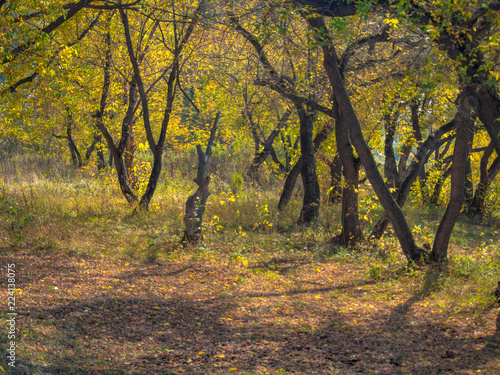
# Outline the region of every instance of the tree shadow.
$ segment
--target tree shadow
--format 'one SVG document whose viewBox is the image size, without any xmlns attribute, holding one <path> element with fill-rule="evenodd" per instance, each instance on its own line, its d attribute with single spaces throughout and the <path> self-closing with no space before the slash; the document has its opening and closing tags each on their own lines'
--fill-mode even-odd
<svg viewBox="0 0 500 375">
<path fill-rule="evenodd" d="M 302 266 L 312 263 L 312 260 L 305 258 L 300 258 L 296 259 L 283 257 L 284 258 L 274 258 L 268 261 L 263 261 L 255 264 L 250 268 L 259 269 L 266 269 L 271 271 L 275 271 L 283 275 L 292 272 L 290 271 L 295 271 Z"/>
<path fill-rule="evenodd" d="M 205 292 L 173 295 L 165 297 L 143 289 L 139 295 L 126 295 L 109 292 L 85 299 L 64 301 L 54 306 L 33 306 L 28 314 L 33 326 L 53 326 L 55 334 L 51 337 L 52 363 L 47 365 L 24 354 L 20 356 L 15 374 L 82 374 L 86 375 L 159 374 L 200 374 L 217 373 L 222 374 L 246 372 L 255 374 L 281 372 L 296 374 L 347 374 L 376 372 L 389 375 L 407 373 L 426 375 L 471 373 L 499 357 L 500 313 L 497 319 L 496 331 L 490 336 L 474 338 L 430 317 L 419 317 L 413 311 L 413 307 L 439 289 L 440 276 L 444 270 L 428 267 L 421 289 L 408 299 L 391 309 L 372 311 L 343 311 L 335 306 L 343 299 L 342 294 L 329 292 L 349 290 L 351 295 L 367 292 L 360 287 L 376 284 L 374 280 L 359 280 L 338 284 L 257 293 L 252 291 L 230 294 Z M 281 297 L 306 304 L 301 310 L 294 311 L 282 310 L 272 319 L 267 314 L 278 307 Z M 153 268 L 152 272 L 165 278 L 180 277 L 190 266 L 171 265 L 170 269 Z M 328 295 L 330 304 L 328 308 L 308 302 L 318 295 Z M 130 272 L 119 277 L 127 278 L 152 276 Z M 23 326 L 24 334 L 37 334 Z M 251 298 L 255 309 L 245 305 Z M 282 261 L 274 264 L 288 266 L 288 262 Z M 202 273 L 207 270 L 194 266 Z"/>
<path fill-rule="evenodd" d="M 414 294 L 413 296 L 403 303 L 394 308 L 390 316 L 390 320 L 395 323 L 403 318 L 403 321 L 406 314 L 411 310 L 412 306 L 430 296 L 433 292 L 437 292 L 440 286 L 439 281 L 441 277 L 443 272 L 446 272 L 446 269 L 442 266 L 436 265 L 438 266 L 428 266 L 425 273 L 424 278 L 424 282 L 421 289 Z"/>
<path fill-rule="evenodd" d="M 31 364 L 24 359 L 18 363 L 18 373 L 35 374 L 39 373 L 90 374 L 143 374 L 156 373 L 150 369 L 156 367 L 155 362 L 159 354 L 166 352 L 180 359 L 177 365 L 190 362 L 189 355 L 203 351 L 209 355 L 213 354 L 213 349 L 231 341 L 233 336 L 222 316 L 232 308 L 233 302 L 222 299 L 218 301 L 212 300 L 164 299 L 154 296 L 144 297 L 114 297 L 72 302 L 60 307 L 30 311 L 30 318 L 35 321 L 52 323 L 62 335 L 58 337 L 53 345 L 58 347 L 60 365 L 43 366 Z M 100 350 L 106 352 L 111 356 L 118 350 L 129 355 L 121 363 L 111 360 L 109 364 L 103 364 L 96 370 L 89 360 Z M 113 343 L 114 348 L 108 347 L 105 342 Z M 171 366 L 163 366 L 164 371 Z"/>
<path fill-rule="evenodd" d="M 168 272 L 165 271 L 164 265 L 160 264 L 148 265 L 150 266 L 144 267 L 147 269 L 135 269 L 132 271 L 122 272 L 116 276 L 118 278 L 125 281 L 130 281 L 136 279 L 143 279 L 146 277 L 153 277 L 157 276 L 162 277 L 171 277 L 176 276 L 183 273 L 187 271 L 196 269 L 196 267 L 192 265 L 184 266 L 180 266 L 176 269 Z"/>
<path fill-rule="evenodd" d="M 73 277 L 79 275 L 81 270 L 76 265 L 69 265 L 64 263 L 64 258 L 59 254 L 46 253 L 41 256 L 37 254 L 35 255 L 25 252 L 16 252 L 10 249 L 5 253 L 0 253 L 0 262 L 6 270 L 8 264 L 15 264 L 16 284 L 23 286 L 51 277 L 57 278 L 61 274 L 71 277 L 65 278 L 71 283 L 76 281 Z"/>
</svg>

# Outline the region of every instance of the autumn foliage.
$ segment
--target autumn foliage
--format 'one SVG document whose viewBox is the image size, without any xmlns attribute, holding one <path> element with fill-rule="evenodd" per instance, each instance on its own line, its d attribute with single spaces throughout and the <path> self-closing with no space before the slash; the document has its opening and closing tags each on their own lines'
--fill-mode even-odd
<svg viewBox="0 0 500 375">
<path fill-rule="evenodd" d="M 5 261 L 16 257 L 24 266 L 23 306 L 35 315 L 22 317 L 23 324 L 31 325 L 22 356 L 27 373 L 74 370 L 83 365 L 84 353 L 74 348 L 80 340 L 101 350 L 109 342 L 112 352 L 84 370 L 90 373 L 125 368 L 117 339 L 121 337 L 130 344 L 141 335 L 152 340 L 130 361 L 139 373 L 281 372 L 300 373 L 366 371 L 397 373 L 424 352 L 424 340 L 412 348 L 383 321 L 390 316 L 411 336 L 413 324 L 425 333 L 442 327 L 459 332 L 454 343 L 438 335 L 443 347 L 438 361 L 442 372 L 485 370 L 495 372 L 495 344 L 484 344 L 493 333 L 493 291 L 498 281 L 498 231 L 500 227 L 500 86 L 499 3 L 483 1 L 359 1 L 295 0 L 209 1 L 148 0 L 0 1 L 0 248 Z M 46 364 L 62 356 L 49 353 L 44 363 L 36 334 L 45 329 L 35 320 L 49 317 L 46 338 L 64 331 L 64 342 L 51 341 L 50 350 L 66 348 L 79 356 L 76 365 L 63 361 L 66 370 Z M 461 319 L 481 320 L 477 341 L 486 360 L 467 362 L 474 350 L 465 343 L 473 331 Z M 338 355 L 331 350 L 341 344 L 331 336 L 344 337 L 352 348 L 366 344 L 367 351 Z M 408 373 L 429 373 L 435 358 L 425 354 Z M 137 327 L 127 336 L 113 312 L 122 311 L 127 326 Z M 45 314 L 41 303 L 57 299 L 57 306 Z M 385 357 L 393 339 L 402 350 Z M 68 300 L 52 291 L 59 280 Z M 130 311 L 135 311 L 146 331 L 139 330 Z M 379 339 L 386 343 L 381 354 L 374 349 Z M 349 342 L 349 332 L 356 332 L 362 338 Z M 63 255 L 72 259 L 67 267 L 60 262 Z M 370 367 L 376 356 L 388 359 Z M 322 319 L 335 309 L 336 319 Z M 381 299 L 373 304 L 367 293 Z M 187 335 L 194 328 L 196 339 Z"/>
</svg>

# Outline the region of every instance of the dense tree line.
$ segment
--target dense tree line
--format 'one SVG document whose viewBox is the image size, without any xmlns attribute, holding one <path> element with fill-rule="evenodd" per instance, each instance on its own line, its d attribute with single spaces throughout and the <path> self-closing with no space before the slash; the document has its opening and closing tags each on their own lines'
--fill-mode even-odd
<svg viewBox="0 0 500 375">
<path fill-rule="evenodd" d="M 325 162 L 331 170 L 331 202 L 342 201 L 341 233 L 331 241 L 347 247 L 363 240 L 359 209 L 359 184 L 367 179 L 385 211 L 369 236 L 380 239 L 390 222 L 408 261 L 446 261 L 449 238 L 459 215 L 484 216 L 489 189 L 500 170 L 499 34 L 498 29 L 500 2 L 450 0 L 438 1 L 328 1 L 324 0 L 264 1 L 122 1 L 84 0 L 73 2 L 0 1 L 1 90 L 3 111 L 0 130 L 3 138 L 36 145 L 42 153 L 53 144 L 66 148 L 76 168 L 95 160 L 99 169 L 112 164 L 123 196 L 130 204 L 147 210 L 160 179 L 165 148 L 178 149 L 205 141 L 215 114 L 226 124 L 217 134 L 218 142 L 245 148 L 252 144 L 255 156 L 249 163 L 245 178 L 258 182 L 259 171 L 265 163 L 272 163 L 278 173 L 287 174 L 278 208 L 285 208 L 300 175 L 304 200 L 298 223 L 305 226 L 318 219 L 321 201 L 317 165 Z M 417 245 L 402 209 L 412 190 L 429 204 L 439 202 L 446 179 L 451 178 L 447 206 L 431 248 Z M 141 189 L 137 181 L 134 154 L 139 150 L 153 155 L 147 182 Z M 192 196 L 207 202 L 209 177 L 197 176 L 198 191 Z M 214 124 L 206 152 L 199 146 L 200 168 L 204 168 L 216 137 Z M 192 241 L 201 228 L 197 226 L 185 235 Z M 200 221 L 192 201 L 191 219 Z"/>
</svg>

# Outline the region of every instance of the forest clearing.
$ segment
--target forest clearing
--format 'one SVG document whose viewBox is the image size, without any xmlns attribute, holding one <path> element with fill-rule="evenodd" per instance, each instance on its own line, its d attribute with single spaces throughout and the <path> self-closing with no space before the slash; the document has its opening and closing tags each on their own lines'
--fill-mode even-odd
<svg viewBox="0 0 500 375">
<path fill-rule="evenodd" d="M 500 374 L 500 2 L 485 0 L 45 0 L 0 0 L 0 258 L 2 263 L 1 340 L 0 374 L 272 374 Z"/>
</svg>

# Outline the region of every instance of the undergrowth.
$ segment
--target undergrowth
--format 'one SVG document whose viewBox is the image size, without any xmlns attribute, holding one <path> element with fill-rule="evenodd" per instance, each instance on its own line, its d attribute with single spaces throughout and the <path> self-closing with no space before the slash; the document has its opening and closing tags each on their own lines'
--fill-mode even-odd
<svg viewBox="0 0 500 375">
<path fill-rule="evenodd" d="M 316 262 L 331 262 L 352 263 L 363 268 L 367 278 L 377 280 L 381 279 L 404 283 L 417 283 L 423 280 L 426 271 L 408 267 L 395 237 L 387 236 L 377 243 L 364 243 L 351 250 L 328 245 L 328 240 L 339 231 L 340 206 L 323 204 L 319 222 L 307 228 L 295 225 L 300 208 L 300 195 L 296 195 L 283 213 L 276 210 L 281 182 L 279 177 L 260 185 L 237 180 L 239 185 L 234 187 L 234 167 L 218 169 L 211 187 L 212 193 L 207 204 L 202 243 L 185 248 L 180 245 L 183 227 L 184 204 L 194 185 L 185 173 L 183 177 L 173 169 L 168 168 L 148 212 L 133 212 L 118 191 L 111 169 L 99 174 L 90 169 L 76 170 L 52 160 L 42 160 L 31 155 L 2 161 L 0 187 L 0 240 L 3 248 L 99 257 L 111 257 L 132 262 L 158 262 L 181 258 L 216 258 L 230 260 L 244 260 L 250 263 L 267 258 L 305 257 Z M 458 221 L 450 247 L 450 259 L 440 272 L 435 294 L 447 310 L 480 313 L 492 305 L 491 292 L 500 276 L 499 226 L 475 224 Z M 442 212 L 437 208 L 425 208 L 408 206 L 406 213 L 418 241 L 431 243 Z M 370 222 L 375 222 L 381 213 L 376 201 L 367 188 L 361 188 L 361 200 L 370 204 L 364 215 L 365 233 L 369 234 Z M 194 172 L 193 164 L 185 160 L 169 158 L 179 168 Z"/>
</svg>

